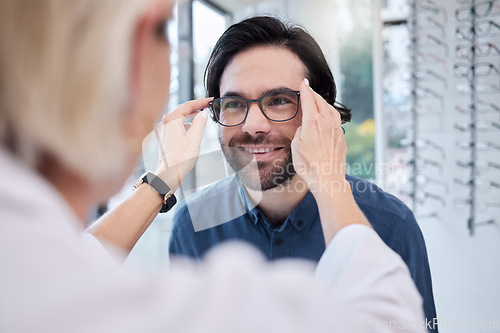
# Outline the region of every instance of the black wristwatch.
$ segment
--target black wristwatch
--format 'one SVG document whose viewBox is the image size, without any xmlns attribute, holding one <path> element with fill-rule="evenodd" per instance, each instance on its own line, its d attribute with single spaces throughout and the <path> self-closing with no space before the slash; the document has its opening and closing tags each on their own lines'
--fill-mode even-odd
<svg viewBox="0 0 500 333">
<path fill-rule="evenodd" d="M 162 213 L 168 212 L 177 202 L 176 198 L 173 194 L 173 192 L 165 182 L 160 178 L 153 173 L 148 171 L 138 179 L 134 185 L 134 189 L 136 189 L 144 183 L 147 183 L 157 191 L 163 199 L 163 205 L 159 212 Z"/>
</svg>

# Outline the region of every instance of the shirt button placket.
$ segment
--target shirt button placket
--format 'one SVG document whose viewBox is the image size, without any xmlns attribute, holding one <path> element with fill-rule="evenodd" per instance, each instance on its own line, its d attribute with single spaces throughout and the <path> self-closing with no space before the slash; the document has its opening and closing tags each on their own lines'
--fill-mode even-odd
<svg viewBox="0 0 500 333">
<path fill-rule="evenodd" d="M 288 240 L 287 233 L 288 230 L 284 230 L 281 232 L 273 232 L 271 240 L 271 244 L 270 244 L 272 249 L 271 254 L 271 258 L 272 260 L 282 258 L 290 257 Z"/>
</svg>

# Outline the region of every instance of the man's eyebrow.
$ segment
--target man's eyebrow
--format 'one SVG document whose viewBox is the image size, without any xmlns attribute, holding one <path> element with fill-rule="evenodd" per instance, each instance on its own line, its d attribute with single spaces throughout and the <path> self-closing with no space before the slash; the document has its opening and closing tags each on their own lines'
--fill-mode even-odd
<svg viewBox="0 0 500 333">
<path fill-rule="evenodd" d="M 278 91 L 287 90 L 294 90 L 286 86 L 279 86 L 277 87 L 271 88 L 263 91 L 260 93 L 259 98 L 266 94 Z M 238 91 L 227 91 L 225 94 L 221 95 L 221 98 L 230 96 L 233 97 L 241 97 L 246 98 L 244 94 Z"/>
<path fill-rule="evenodd" d="M 233 97 L 243 97 L 245 96 L 241 93 L 236 91 L 229 91 L 224 94 L 220 96 L 222 97 L 221 98 L 230 96 Z"/>
</svg>

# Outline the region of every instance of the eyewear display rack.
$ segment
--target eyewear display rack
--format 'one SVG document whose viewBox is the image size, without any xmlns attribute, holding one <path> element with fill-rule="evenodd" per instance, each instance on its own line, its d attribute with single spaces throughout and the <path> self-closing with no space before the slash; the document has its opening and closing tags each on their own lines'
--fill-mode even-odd
<svg viewBox="0 0 500 333">
<path fill-rule="evenodd" d="M 411 125 L 407 139 L 411 154 L 408 164 L 411 170 L 409 195 L 414 212 L 418 219 L 429 217 L 440 217 L 441 212 L 457 213 L 453 211 L 457 206 L 467 211 L 465 221 L 470 235 L 474 235 L 477 227 L 495 223 L 495 215 L 500 207 L 500 182 L 495 180 L 499 178 L 500 166 L 498 162 L 500 128 L 500 0 L 457 0 L 453 2 L 440 3 L 430 0 L 409 0 L 410 10 L 408 20 L 410 43 L 409 51 L 410 61 L 410 103 Z M 434 213 L 425 212 L 423 207 L 433 209 Z M 438 124 L 438 128 L 430 129 L 429 124 Z M 451 52 L 450 45 L 454 46 L 455 52 Z M 453 188 L 452 194 L 447 193 Z M 447 162 L 447 156 L 452 158 Z"/>
<path fill-rule="evenodd" d="M 408 20 L 408 25 L 410 41 L 409 49 L 410 63 L 410 127 L 407 139 L 411 154 L 408 164 L 411 170 L 409 195 L 414 213 L 420 219 L 430 217 L 436 217 L 438 213 L 421 213 L 419 208 L 431 201 L 441 209 L 446 207 L 447 203 L 441 192 L 448 193 L 448 185 L 440 179 L 446 157 L 445 148 L 439 143 L 442 132 L 428 126 L 428 123 L 441 124 L 446 105 L 445 95 L 448 88 L 448 81 L 446 77 L 446 68 L 444 64 L 449 51 L 445 42 L 446 38 L 446 32 L 445 27 L 447 20 L 446 12 L 428 1 L 410 0 L 410 14 Z"/>
<path fill-rule="evenodd" d="M 499 123 L 494 121 L 485 121 L 486 115 L 480 117 L 479 112 L 484 111 L 488 113 L 493 110 L 500 111 L 497 106 L 500 99 L 500 85 L 496 86 L 494 82 L 500 82 L 500 71 L 498 70 L 500 53 L 494 54 L 494 50 L 498 51 L 497 45 L 500 40 L 500 29 L 498 18 L 500 14 L 500 4 L 496 1 L 456 0 L 457 6 L 455 10 L 455 18 L 456 26 L 455 30 L 457 42 L 456 51 L 457 58 L 461 58 L 461 62 L 453 64 L 453 72 L 457 78 L 467 83 L 457 85 L 458 91 L 468 97 L 470 102 L 465 110 L 469 117 L 467 126 L 454 125 L 456 130 L 469 133 L 465 142 L 457 142 L 457 147 L 469 149 L 469 160 L 465 162 L 456 160 L 457 166 L 469 168 L 468 181 L 457 178 L 453 179 L 455 183 L 467 186 L 468 190 L 468 195 L 464 203 L 468 206 L 469 214 L 467 220 L 467 225 L 470 235 L 474 235 L 477 227 L 495 223 L 494 214 L 478 214 L 478 209 L 482 206 L 487 209 L 495 207 L 495 202 L 487 203 L 490 199 L 498 198 L 498 195 L 488 196 L 483 195 L 492 190 L 496 192 L 500 190 L 499 183 L 489 177 L 488 180 L 480 178 L 484 173 L 479 170 L 483 156 L 479 150 L 483 149 L 492 151 L 485 166 L 494 169 L 487 176 L 493 176 L 498 165 L 491 160 L 493 155 L 497 158 L 499 146 L 493 138 L 498 138 Z M 479 189 L 481 185 L 486 185 L 484 192 Z M 497 133 L 488 137 L 487 132 L 496 132 Z M 461 105 L 457 105 L 456 109 L 464 109 Z M 481 130 L 486 130 L 483 139 Z M 484 105 L 491 110 L 483 109 Z"/>
</svg>

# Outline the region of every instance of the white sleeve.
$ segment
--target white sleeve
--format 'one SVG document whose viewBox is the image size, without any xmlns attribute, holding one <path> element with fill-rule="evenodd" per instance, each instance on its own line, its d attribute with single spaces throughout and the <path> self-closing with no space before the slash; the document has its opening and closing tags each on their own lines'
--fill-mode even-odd
<svg viewBox="0 0 500 333">
<path fill-rule="evenodd" d="M 339 332 L 380 332 L 404 331 L 409 332 L 425 332 L 425 323 L 421 298 L 411 278 L 407 267 L 401 258 L 384 243 L 373 229 L 362 225 L 352 225 L 342 229 L 334 238 L 324 253 L 318 264 L 316 271 L 317 278 L 325 282 L 333 288 L 332 296 L 337 304 L 339 313 L 335 313 L 340 320 L 335 324 Z"/>
</svg>

